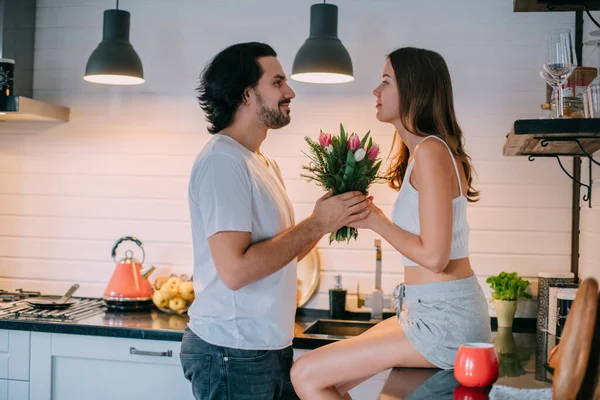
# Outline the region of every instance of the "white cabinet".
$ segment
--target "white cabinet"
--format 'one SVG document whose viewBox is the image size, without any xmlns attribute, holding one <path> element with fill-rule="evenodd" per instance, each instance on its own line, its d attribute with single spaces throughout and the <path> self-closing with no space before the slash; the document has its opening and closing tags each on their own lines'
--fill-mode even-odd
<svg viewBox="0 0 600 400">
<path fill-rule="evenodd" d="M 190 383 L 184 378 L 179 359 L 180 342 L 159 341 L 91 336 L 35 333 L 31 336 L 31 365 L 30 398 L 38 400 L 58 399 L 62 400 L 89 399 L 129 399 L 142 398 L 146 400 L 158 399 L 183 400 L 193 400 Z"/>
<path fill-rule="evenodd" d="M 143 399 L 193 400 L 191 385 L 184 377 L 179 358 L 180 342 L 105 337 L 99 336 L 72 335 L 22 331 L 0 330 L 0 400 L 48 400 Z M 388 373 L 382 373 L 366 381 L 349 392 L 355 399 L 377 399 Z M 294 349 L 294 360 L 311 350 Z"/>
<path fill-rule="evenodd" d="M 0 330 L 0 400 L 6 399 L 15 400 L 29 400 L 29 389 L 30 333 L 25 331 L 7 330 Z"/>
<path fill-rule="evenodd" d="M 0 379 L 27 381 L 29 380 L 29 350 L 30 332 L 25 331 L 7 330 L 0 330 Z"/>
</svg>

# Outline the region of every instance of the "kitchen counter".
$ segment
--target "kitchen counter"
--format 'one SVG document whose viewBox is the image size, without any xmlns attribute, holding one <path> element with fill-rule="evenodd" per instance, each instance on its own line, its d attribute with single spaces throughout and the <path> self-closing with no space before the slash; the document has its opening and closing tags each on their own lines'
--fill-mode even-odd
<svg viewBox="0 0 600 400">
<path fill-rule="evenodd" d="M 0 319 L 0 329 L 122 338 L 158 340 L 177 342 L 181 340 L 188 321 L 187 315 L 171 315 L 155 310 L 144 312 L 105 312 L 74 322 L 45 321 L 41 322 L 10 319 Z M 535 320 L 515 320 L 514 330 L 496 329 L 496 320 L 492 318 L 493 338 L 497 350 L 500 354 L 501 375 L 493 390 L 498 390 L 505 385 L 514 388 L 551 388 L 551 376 L 545 370 L 543 366 L 554 343 L 553 336 L 541 333 L 535 334 Z M 459 386 L 451 371 L 432 369 L 395 368 L 383 373 L 384 385 L 379 399 L 410 399 L 433 398 L 438 399 L 453 398 L 454 393 L 469 390 Z M 319 319 L 327 319 L 328 311 L 299 309 L 295 320 L 295 335 L 293 345 L 296 349 L 313 349 L 340 339 L 341 337 L 318 334 L 305 334 L 305 330 Z M 368 323 L 369 313 L 350 313 L 346 319 Z M 487 393 L 478 393 L 479 398 L 488 398 Z M 383 318 L 393 315 L 387 312 Z M 380 373 L 378 379 L 383 379 Z"/>
<path fill-rule="evenodd" d="M 149 311 L 127 312 L 106 311 L 75 322 L 62 322 L 54 320 L 31 321 L 19 319 L 0 319 L 0 329 L 19 330 L 38 332 L 86 335 L 138 339 L 174 341 L 181 341 L 185 329 L 189 320 L 188 315 L 168 314 L 155 309 Z M 301 349 L 313 349 L 346 338 L 337 336 L 304 334 L 304 330 L 317 320 L 328 318 L 328 310 L 298 309 L 295 321 L 294 347 Z M 534 332 L 535 321 L 515 319 L 515 331 L 521 331 Z M 371 314 L 364 312 L 348 312 L 346 319 L 354 321 L 368 321 Z M 394 313 L 384 312 L 383 318 L 392 317 Z M 496 319 L 492 318 L 492 329 L 496 329 Z"/>
<path fill-rule="evenodd" d="M 105 311 L 99 314 L 74 322 L 62 322 L 54 320 L 31 321 L 18 319 L 0 319 L 0 329 L 66 334 L 70 334 L 124 338 L 173 341 L 181 341 L 189 319 L 187 315 L 169 314 L 153 309 L 149 311 L 131 312 L 121 312 Z M 327 317 L 327 311 L 316 310 L 307 312 L 300 311 L 296 317 L 294 347 L 304 349 L 313 349 L 332 342 L 340 338 L 321 336 L 317 337 L 301 334 L 310 324 L 320 318 Z M 352 318 L 356 320 L 363 320 L 368 319 L 368 313 L 354 313 Z"/>
</svg>

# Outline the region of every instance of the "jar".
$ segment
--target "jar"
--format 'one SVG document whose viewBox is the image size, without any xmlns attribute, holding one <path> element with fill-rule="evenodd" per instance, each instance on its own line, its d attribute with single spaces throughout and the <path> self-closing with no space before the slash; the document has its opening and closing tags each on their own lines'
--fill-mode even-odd
<svg viewBox="0 0 600 400">
<path fill-rule="evenodd" d="M 563 116 L 571 118 L 585 118 L 584 108 L 583 97 L 577 97 L 563 97 Z M 555 102 L 552 102 L 550 108 L 554 116 L 555 114 Z"/>
<path fill-rule="evenodd" d="M 577 66 L 565 84 L 563 84 L 563 98 L 574 97 L 581 97 L 582 95 L 590 84 L 597 76 L 597 69 L 593 67 L 589 67 Z M 547 83 L 546 86 L 546 103 L 551 103 L 552 89 Z"/>
<path fill-rule="evenodd" d="M 588 92 L 588 87 L 594 80 L 598 79 L 600 84 L 600 79 L 597 75 L 597 68 L 589 67 L 577 66 L 567 81 L 563 86 L 563 116 L 573 118 L 586 118 L 586 114 L 584 109 L 583 94 Z M 542 109 L 551 110 L 551 115 L 556 115 L 555 110 L 555 103 L 552 98 L 553 92 L 552 88 L 546 83 L 546 103 L 542 105 Z"/>
</svg>

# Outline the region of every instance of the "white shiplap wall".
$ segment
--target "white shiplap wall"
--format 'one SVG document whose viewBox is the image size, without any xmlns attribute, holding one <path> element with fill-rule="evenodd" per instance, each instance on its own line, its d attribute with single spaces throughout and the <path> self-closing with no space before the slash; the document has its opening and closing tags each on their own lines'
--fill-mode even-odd
<svg viewBox="0 0 600 400">
<path fill-rule="evenodd" d="M 147 262 L 160 266 L 160 274 L 192 271 L 192 253 L 186 193 L 189 173 L 194 157 L 209 137 L 193 92 L 201 68 L 216 52 L 235 42 L 254 40 L 267 42 L 275 48 L 285 70 L 289 73 L 295 53 L 308 35 L 310 1 L 228 0 L 217 2 L 193 1 L 123 0 L 120 7 L 132 12 L 131 41 L 143 61 L 147 83 L 136 87 L 110 87 L 84 82 L 82 76 L 87 58 L 101 39 L 102 11 L 113 6 L 110 0 L 38 0 L 35 63 L 35 97 L 72 107 L 72 120 L 65 124 L 0 123 L 0 288 L 24 287 L 59 293 L 74 281 L 81 283 L 80 295 L 100 296 L 114 268 L 109 251 L 118 237 L 133 234 L 145 243 Z M 299 220 L 309 214 L 321 190 L 299 178 L 305 135 L 317 135 L 320 129 L 333 132 L 342 121 L 347 129 L 363 134 L 370 128 L 387 156 L 393 130 L 375 120 L 372 89 L 377 85 L 386 54 L 398 47 L 411 45 L 440 51 L 451 68 L 458 116 L 479 178 L 482 200 L 470 208 L 472 264 L 487 293 L 486 275 L 515 270 L 525 277 L 535 277 L 539 271 L 569 271 L 570 183 L 552 160 L 527 161 L 525 157 L 502 157 L 504 138 L 516 118 L 543 117 L 544 83 L 539 77 L 544 30 L 559 26 L 574 27 L 573 13 L 512 13 L 512 0 L 482 0 L 407 2 L 392 0 L 339 2 L 339 36 L 353 57 L 356 81 L 347 85 L 321 86 L 290 82 L 298 95 L 292 103 L 293 121 L 288 127 L 270 133 L 263 150 L 280 163 Z M 345 287 L 354 292 L 359 281 L 362 292 L 369 292 L 374 284 L 374 235 L 364 230 L 355 244 L 329 246 L 325 238 L 321 243 L 322 267 L 321 286 L 307 307 L 327 308 L 327 291 L 333 284 L 333 276 L 341 272 Z M 402 278 L 401 256 L 384 242 L 383 289 L 387 295 Z M 382 185 L 372 189 L 378 203 L 389 214 L 396 193 Z M 519 315 L 534 315 L 533 301 L 520 306 Z M 348 307 L 355 307 L 355 296 L 348 298 Z"/>
<path fill-rule="evenodd" d="M 600 196 L 598 196 L 598 189 L 600 186 L 600 168 L 596 165 L 592 164 L 593 189 L 592 202 L 592 207 L 590 208 L 587 202 L 582 201 L 581 206 L 580 252 L 580 276 L 583 280 L 588 277 L 593 277 L 600 281 Z M 595 67 L 599 66 L 598 62 L 600 54 L 600 47 L 591 45 L 583 48 L 583 65 Z M 590 32 L 600 30 L 600 28 L 594 25 L 586 15 L 584 18 L 584 41 L 598 38 L 589 35 Z M 589 173 L 588 160 L 582 157 L 582 181 L 586 183 L 589 182 Z M 600 12 L 593 12 L 592 14 L 597 21 L 600 21 Z M 600 161 L 600 151 L 594 154 L 595 160 Z M 582 195 L 586 192 L 585 188 L 582 188 Z"/>
<path fill-rule="evenodd" d="M 597 196 L 598 190 L 593 193 L 592 200 L 592 206 L 590 209 L 587 202 L 581 204 L 580 256 L 580 276 L 583 280 L 588 277 L 593 277 L 600 282 L 600 196 Z M 600 187 L 600 168 L 594 164 L 592 173 L 593 179 L 593 189 Z M 588 160 L 583 158 L 582 169 L 582 177 L 587 184 L 588 181 Z M 600 160 L 600 152 L 597 152 L 594 156 L 596 160 Z M 583 188 L 581 193 L 585 193 L 585 188 Z"/>
</svg>

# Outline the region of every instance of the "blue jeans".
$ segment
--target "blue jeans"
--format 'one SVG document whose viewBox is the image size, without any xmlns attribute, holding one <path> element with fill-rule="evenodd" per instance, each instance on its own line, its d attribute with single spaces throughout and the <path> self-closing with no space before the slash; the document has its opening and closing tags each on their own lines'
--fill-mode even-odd
<svg viewBox="0 0 600 400">
<path fill-rule="evenodd" d="M 290 379 L 290 372 L 293 362 L 293 350 L 291 346 L 281 350 L 243 350 L 217 346 L 204 341 L 193 333 L 190 329 L 186 327 L 183 338 L 180 355 L 180 359 L 185 378 L 191 382 L 194 396 L 196 400 L 298 400 Z"/>
</svg>

